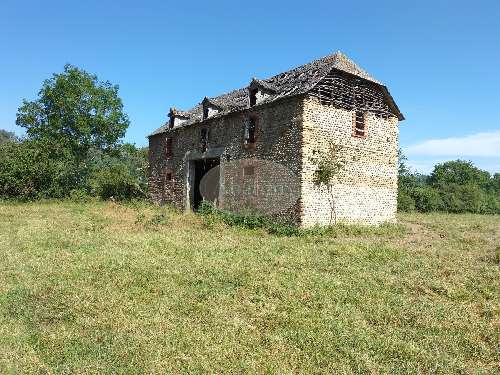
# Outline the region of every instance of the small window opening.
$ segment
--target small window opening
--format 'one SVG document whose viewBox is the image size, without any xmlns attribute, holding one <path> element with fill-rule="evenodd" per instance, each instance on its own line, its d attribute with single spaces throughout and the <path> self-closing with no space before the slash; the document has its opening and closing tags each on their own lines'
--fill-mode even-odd
<svg viewBox="0 0 500 375">
<path fill-rule="evenodd" d="M 254 88 L 249 90 L 249 102 L 251 108 L 257 104 L 257 97 L 258 89 Z"/>
<path fill-rule="evenodd" d="M 208 146 L 208 138 L 209 134 L 208 129 L 201 129 L 200 144 L 201 151 L 204 152 L 207 150 Z"/>
<path fill-rule="evenodd" d="M 172 172 L 167 172 L 166 175 L 166 180 L 167 182 L 171 182 L 172 180 Z"/>
<path fill-rule="evenodd" d="M 173 140 L 170 136 L 166 141 L 166 155 L 167 157 L 171 157 L 173 154 Z"/>
<path fill-rule="evenodd" d="M 209 116 L 209 108 L 208 106 L 204 106 L 203 111 L 203 120 L 206 120 Z"/>
<path fill-rule="evenodd" d="M 245 124 L 245 126 L 244 141 L 246 145 L 250 144 L 254 144 L 255 142 L 256 122 L 254 118 L 248 118 Z"/>
<path fill-rule="evenodd" d="M 255 170 L 254 166 L 245 166 L 243 170 L 244 177 L 251 176 L 253 176 L 255 174 Z"/>
<path fill-rule="evenodd" d="M 365 135 L 365 116 L 363 112 L 361 111 L 356 111 L 355 114 L 355 125 L 354 134 L 355 136 L 364 137 Z"/>
</svg>

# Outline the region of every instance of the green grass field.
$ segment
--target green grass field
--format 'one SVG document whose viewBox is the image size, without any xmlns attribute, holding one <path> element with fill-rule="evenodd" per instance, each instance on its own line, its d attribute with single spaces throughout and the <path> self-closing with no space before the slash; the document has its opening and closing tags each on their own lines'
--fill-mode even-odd
<svg viewBox="0 0 500 375">
<path fill-rule="evenodd" d="M 28 204 L 0 203 L 0 373 L 74 374 L 137 373 L 402 373 L 500 373 L 500 217 L 472 215 L 416 214 L 400 215 L 400 224 L 367 230 L 357 227 L 343 227 L 323 235 L 313 234 L 297 237 L 280 237 L 263 231 L 226 226 L 219 222 L 145 205 L 120 205 L 112 203 L 68 203 L 49 202 Z"/>
</svg>

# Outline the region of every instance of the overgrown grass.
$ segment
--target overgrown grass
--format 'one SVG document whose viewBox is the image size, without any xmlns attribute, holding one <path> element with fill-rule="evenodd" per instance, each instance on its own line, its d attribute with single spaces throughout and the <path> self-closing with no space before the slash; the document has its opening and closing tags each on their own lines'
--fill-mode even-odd
<svg viewBox="0 0 500 375">
<path fill-rule="evenodd" d="M 245 225 L 228 225 L 222 220 L 211 220 L 137 202 L 127 204 L 46 202 L 25 204 L 0 203 L 0 373 L 283 373 L 499 373 L 500 273 L 498 259 L 500 240 L 500 219 L 494 216 L 427 214 L 407 214 L 400 216 L 400 225 L 371 229 L 347 226 L 311 230 L 306 235 L 278 236 L 261 227 L 250 229 Z"/>
<path fill-rule="evenodd" d="M 249 212 L 237 213 L 226 211 L 218 210 L 208 203 L 203 203 L 198 211 L 202 217 L 205 224 L 209 227 L 221 222 L 230 226 L 235 226 L 250 229 L 264 229 L 267 233 L 282 236 L 326 236 L 330 237 L 349 236 L 383 235 L 387 236 L 392 235 L 401 235 L 405 233 L 406 229 L 403 225 L 392 223 L 384 223 L 378 226 L 357 225 L 340 222 L 334 225 L 326 226 L 317 226 L 310 228 L 300 228 L 296 226 L 280 222 L 275 219 Z"/>
</svg>

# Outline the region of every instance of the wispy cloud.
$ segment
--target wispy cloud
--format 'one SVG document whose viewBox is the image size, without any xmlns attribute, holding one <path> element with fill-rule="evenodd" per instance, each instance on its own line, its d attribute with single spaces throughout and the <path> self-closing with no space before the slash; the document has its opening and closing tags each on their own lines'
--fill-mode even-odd
<svg viewBox="0 0 500 375">
<path fill-rule="evenodd" d="M 500 130 L 489 132 L 483 132 L 461 137 L 454 137 L 439 139 L 431 139 L 423 142 L 408 146 L 404 148 L 406 155 L 411 156 L 437 156 L 462 157 L 500 157 Z"/>
<path fill-rule="evenodd" d="M 424 158 L 414 157 L 408 159 L 406 163 L 412 170 L 420 173 L 427 174 L 431 173 L 434 168 L 437 164 L 443 163 L 450 160 L 458 159 L 458 157 L 454 157 L 428 158 Z M 481 169 L 488 171 L 492 174 L 500 172 L 500 158 L 492 157 L 485 158 L 483 157 L 468 157 L 461 159 L 469 160 L 476 166 Z"/>
</svg>

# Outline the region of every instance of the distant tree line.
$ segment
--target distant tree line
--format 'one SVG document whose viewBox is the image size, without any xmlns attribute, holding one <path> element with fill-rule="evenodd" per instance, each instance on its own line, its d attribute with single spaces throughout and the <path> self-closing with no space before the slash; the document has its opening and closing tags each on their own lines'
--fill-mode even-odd
<svg viewBox="0 0 500 375">
<path fill-rule="evenodd" d="M 118 95 L 118 87 L 108 82 L 98 81 L 97 77 L 71 65 L 66 65 L 63 72 L 52 77 L 44 82 L 36 100 L 32 101 L 24 101 L 18 110 L 16 124 L 26 129 L 26 136 L 19 139 L 12 133 L 0 130 L 0 199 L 11 199 L 30 200 L 44 198 L 63 198 L 70 197 L 79 198 L 94 196 L 104 198 L 128 199 L 144 197 L 146 193 L 147 149 L 138 149 L 133 145 L 120 142 L 129 124 L 128 116 L 123 112 L 122 102 Z"/>
<path fill-rule="evenodd" d="M 439 211 L 453 213 L 468 213 L 500 214 L 500 173 L 491 174 L 474 166 L 470 161 L 456 160 L 437 164 L 430 175 L 425 175 L 413 172 L 407 167 L 405 158 L 400 152 L 398 191 L 398 211 L 413 211 L 426 212 Z"/>
</svg>

